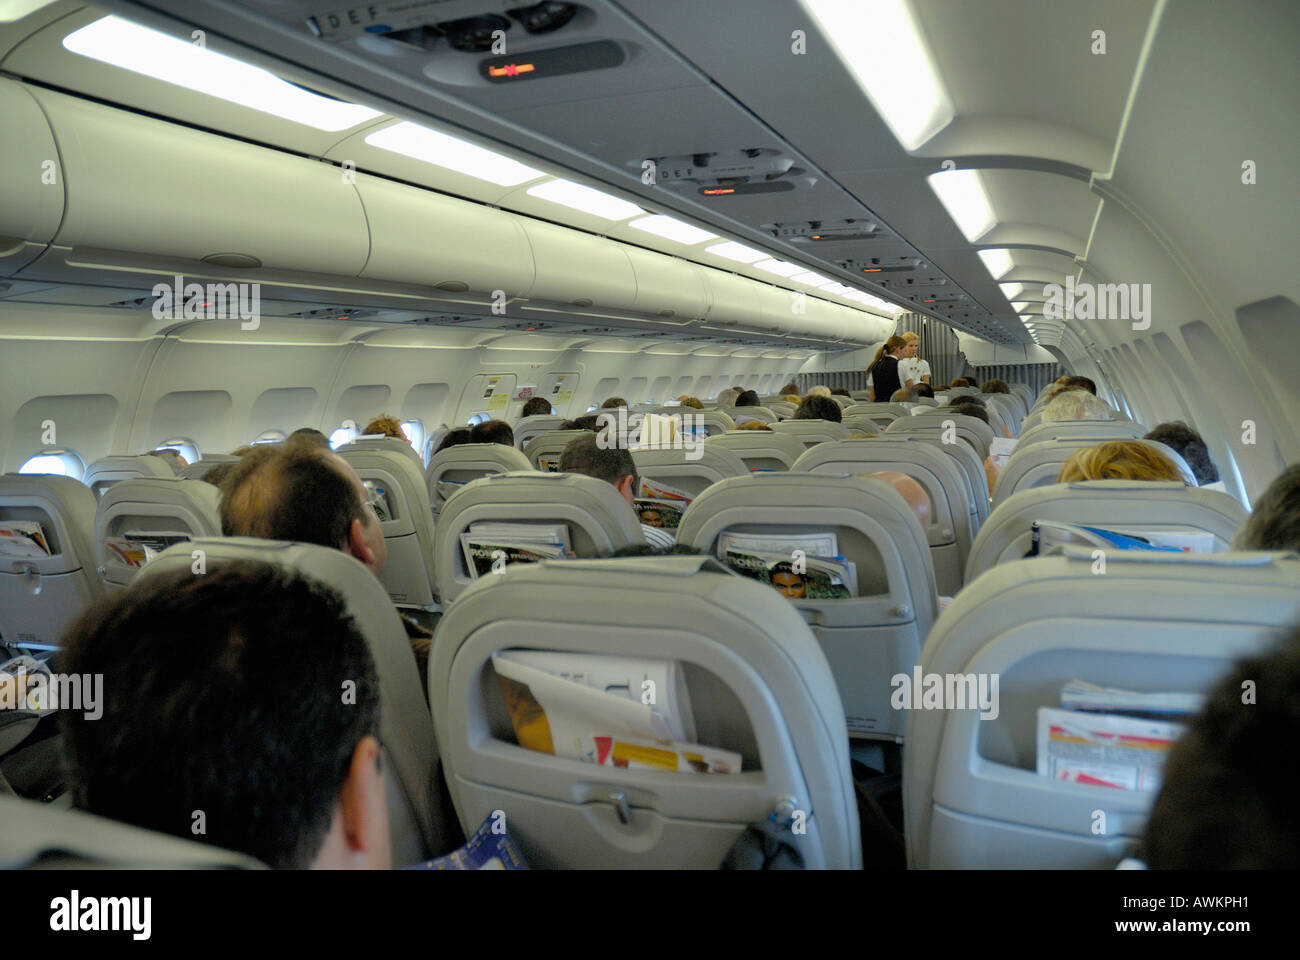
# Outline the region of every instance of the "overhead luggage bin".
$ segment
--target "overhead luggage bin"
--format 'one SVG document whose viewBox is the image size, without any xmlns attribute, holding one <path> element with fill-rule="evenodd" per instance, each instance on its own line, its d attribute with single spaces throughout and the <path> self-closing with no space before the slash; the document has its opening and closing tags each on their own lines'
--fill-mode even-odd
<svg viewBox="0 0 1300 960">
<path fill-rule="evenodd" d="M 634 246 L 626 246 L 625 252 L 631 263 L 635 276 L 636 291 L 630 309 L 638 313 L 650 315 L 669 322 L 684 323 L 704 319 L 708 311 L 708 294 L 704 278 L 705 268 L 684 260 Z"/>
<path fill-rule="evenodd" d="M 538 220 L 513 215 L 527 236 L 534 263 L 534 282 L 525 293 L 529 300 L 543 303 L 523 305 L 524 310 L 538 309 L 552 312 L 555 304 L 601 312 L 629 311 L 636 299 L 636 277 L 624 244 Z"/>
<path fill-rule="evenodd" d="M 0 80 L 0 118 L 6 134 L 0 141 L 0 194 L 6 198 L 0 208 L 0 275 L 10 275 L 37 257 L 54 238 L 64 213 L 65 179 L 58 161 L 59 154 L 49 125 L 37 102 L 22 85 L 10 80 Z"/>
</svg>

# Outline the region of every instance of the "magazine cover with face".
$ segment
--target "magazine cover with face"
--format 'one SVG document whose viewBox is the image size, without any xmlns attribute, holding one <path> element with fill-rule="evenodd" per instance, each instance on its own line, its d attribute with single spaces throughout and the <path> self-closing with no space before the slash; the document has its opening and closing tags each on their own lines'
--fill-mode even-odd
<svg viewBox="0 0 1300 960">
<path fill-rule="evenodd" d="M 800 561 L 793 561 L 786 555 L 748 551 L 732 547 L 727 549 L 724 559 L 728 566 L 739 573 L 766 582 L 787 597 L 793 599 L 843 599 L 854 595 L 843 563 L 831 558 L 807 557 Z"/>
</svg>

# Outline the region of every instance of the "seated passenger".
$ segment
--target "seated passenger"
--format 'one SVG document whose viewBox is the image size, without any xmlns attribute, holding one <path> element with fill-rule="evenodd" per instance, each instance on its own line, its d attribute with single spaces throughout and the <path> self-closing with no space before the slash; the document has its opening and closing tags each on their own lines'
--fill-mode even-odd
<svg viewBox="0 0 1300 960">
<path fill-rule="evenodd" d="M 932 506 L 929 496 L 922 485 L 912 477 L 897 471 L 874 471 L 858 474 L 860 476 L 883 480 L 895 488 L 905 500 L 924 531 L 928 531 L 931 520 Z"/>
<path fill-rule="evenodd" d="M 1114 419 L 1111 410 L 1105 402 L 1094 396 L 1079 389 L 1067 388 L 1048 403 L 1043 412 L 1042 423 L 1092 420 L 1107 421 Z"/>
<path fill-rule="evenodd" d="M 1293 464 L 1277 477 L 1254 505 L 1253 512 L 1234 539 L 1233 550 L 1289 550 L 1300 551 L 1300 464 Z"/>
<path fill-rule="evenodd" d="M 1084 390 L 1096 396 L 1096 386 L 1094 381 L 1089 378 L 1080 376 L 1070 376 L 1064 379 L 1063 385 L 1069 389 Z"/>
<path fill-rule="evenodd" d="M 1114 479 L 1152 481 L 1184 481 L 1183 474 L 1173 461 L 1156 449 L 1138 441 L 1124 440 L 1103 443 L 1076 451 L 1063 465 L 1057 479 L 1058 483 Z"/>
<path fill-rule="evenodd" d="M 793 417 L 796 420 L 820 419 L 838 423 L 842 423 L 842 412 L 838 404 L 829 398 L 829 395 L 821 395 L 809 394 L 800 404 Z"/>
<path fill-rule="evenodd" d="M 231 451 L 230 455 L 242 458 L 264 444 L 259 445 L 243 445 Z"/>
<path fill-rule="evenodd" d="M 902 387 L 894 392 L 889 398 L 889 402 L 913 404 L 920 395 L 914 388 Z"/>
<path fill-rule="evenodd" d="M 971 396 L 958 396 L 947 406 L 951 412 L 961 415 L 974 417 L 987 424 L 991 422 L 987 410 L 982 402 Z"/>
<path fill-rule="evenodd" d="M 577 473 L 603 480 L 613 485 L 622 497 L 635 508 L 635 499 L 640 493 L 640 479 L 631 453 L 622 446 L 601 447 L 597 436 L 583 434 L 569 442 L 562 453 L 558 470 L 563 473 Z M 645 541 L 652 546 L 667 548 L 675 543 L 674 537 L 658 527 L 641 523 Z"/>
<path fill-rule="evenodd" d="M 757 420 L 750 419 L 737 423 L 735 429 L 742 430 L 764 430 L 771 431 L 772 428 L 768 425 Z"/>
<path fill-rule="evenodd" d="M 387 545 L 380 523 L 363 482 L 350 464 L 336 453 L 315 448 L 307 442 L 260 446 L 233 467 L 221 485 L 219 508 L 223 535 L 310 543 L 342 550 L 358 560 L 378 578 L 383 574 L 387 559 Z M 422 681 L 427 684 L 427 662 L 432 633 L 398 611 L 414 652 Z"/>
<path fill-rule="evenodd" d="M 824 397 L 829 398 L 831 394 L 830 388 L 820 384 L 809 388 L 805 397 Z"/>
<path fill-rule="evenodd" d="M 1011 392 L 1009 386 L 1005 381 L 998 379 L 994 379 L 984 382 L 980 387 L 981 393 L 989 394 L 990 393 L 1008 394 Z"/>
<path fill-rule="evenodd" d="M 171 448 L 159 448 L 147 452 L 144 455 L 156 457 L 162 460 L 177 474 L 188 465 L 188 461 L 175 450 Z"/>
<path fill-rule="evenodd" d="M 514 447 L 514 437 L 512 428 L 505 421 L 497 420 L 489 420 L 473 426 L 469 432 L 469 443 L 494 443 Z"/>
<path fill-rule="evenodd" d="M 850 391 L 844 388 L 835 388 L 831 390 L 831 396 L 841 396 L 850 399 L 852 399 Z"/>
<path fill-rule="evenodd" d="M 957 377 L 952 380 L 949 388 L 970 387 L 974 385 L 970 379 L 962 377 Z"/>
<path fill-rule="evenodd" d="M 1172 748 L 1163 771 L 1163 782 L 1148 819 L 1142 854 L 1149 870 L 1300 869 L 1300 815 L 1295 804 L 1297 777 L 1295 764 L 1280 759 L 1291 755 L 1300 732 L 1300 630 L 1291 628 L 1283 642 L 1270 652 L 1242 662 L 1212 690 L 1202 711 Z"/>
<path fill-rule="evenodd" d="M 361 433 L 368 436 L 381 435 L 401 440 L 409 444 L 409 440 L 401 428 L 400 422 L 394 417 L 386 414 L 381 414 L 370 422 Z"/>
<path fill-rule="evenodd" d="M 697 398 L 687 395 L 682 395 L 677 398 L 680 405 L 696 409 L 703 409 L 703 403 Z"/>
<path fill-rule="evenodd" d="M 289 435 L 288 440 L 298 442 L 304 442 L 312 444 L 321 449 L 332 449 L 328 437 L 320 431 L 313 428 L 302 427 L 294 431 Z"/>
<path fill-rule="evenodd" d="M 434 455 L 446 449 L 462 444 L 470 442 L 470 430 L 467 428 L 456 428 L 448 432 L 443 438 L 434 452 Z"/>
<path fill-rule="evenodd" d="M 776 392 L 781 395 L 790 395 L 797 396 L 801 393 L 798 384 L 794 381 L 790 381 Z"/>
<path fill-rule="evenodd" d="M 521 412 L 521 418 L 538 415 L 551 415 L 553 411 L 551 404 L 546 398 L 539 396 L 533 396 L 526 401 Z"/>
<path fill-rule="evenodd" d="M 597 431 L 600 429 L 599 414 L 588 414 L 571 420 L 567 420 L 560 424 L 558 429 L 563 430 L 586 430 Z"/>
<path fill-rule="evenodd" d="M 715 399 L 718 407 L 730 407 L 735 405 L 735 402 L 741 391 L 734 387 L 730 387 L 718 392 Z"/>
<path fill-rule="evenodd" d="M 65 761 L 75 807 L 95 815 L 249 855 L 274 868 L 385 869 L 391 866 L 385 775 L 379 741 L 379 683 L 368 647 L 337 593 L 294 572 L 259 563 L 243 562 L 212 566 L 200 577 L 186 569 L 149 579 L 92 607 L 77 621 L 64 641 L 62 670 L 104 677 L 102 715 L 90 722 L 81 711 L 62 710 Z"/>
<path fill-rule="evenodd" d="M 624 398 L 618 397 L 608 397 L 601 405 L 600 409 L 615 409 L 628 406 L 627 402 Z"/>
<path fill-rule="evenodd" d="M 755 390 L 747 390 L 738 395 L 735 402 L 735 407 L 757 406 L 761 406 L 758 395 Z"/>
<path fill-rule="evenodd" d="M 933 387 L 928 383 L 923 382 L 916 385 L 915 388 L 919 396 L 931 399 L 935 399 L 935 392 Z"/>
<path fill-rule="evenodd" d="M 1159 424 L 1143 438 L 1163 443 L 1181 455 L 1195 475 L 1199 487 L 1219 481 L 1219 474 L 1209 455 L 1208 448 L 1198 433 L 1181 420 Z"/>
<path fill-rule="evenodd" d="M 227 475 L 234 464 L 217 464 L 210 469 L 201 477 L 202 481 L 219 487 Z"/>
</svg>

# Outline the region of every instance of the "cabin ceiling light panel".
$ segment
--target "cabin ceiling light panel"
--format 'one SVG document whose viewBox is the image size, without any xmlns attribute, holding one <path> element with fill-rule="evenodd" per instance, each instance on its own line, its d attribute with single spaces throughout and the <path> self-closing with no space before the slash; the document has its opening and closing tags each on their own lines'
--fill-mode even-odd
<svg viewBox="0 0 1300 960">
<path fill-rule="evenodd" d="M 365 137 L 365 143 L 501 186 L 516 186 L 545 175 L 543 171 L 532 168 L 488 149 L 469 142 L 409 121 L 403 121 L 374 132 Z"/>
<path fill-rule="evenodd" d="M 563 179 L 552 179 L 529 187 L 526 192 L 532 196 L 555 203 L 611 221 L 621 221 L 645 212 L 638 205 L 576 182 Z"/>
<path fill-rule="evenodd" d="M 632 228 L 653 234 L 669 240 L 689 245 L 713 239 L 717 239 L 717 235 L 682 222 L 666 215 L 650 215 L 631 221 L 628 225 Z"/>
<path fill-rule="evenodd" d="M 968 242 L 975 243 L 996 224 L 997 219 L 978 171 L 968 170 L 945 170 L 929 175 L 927 182 Z"/>
</svg>

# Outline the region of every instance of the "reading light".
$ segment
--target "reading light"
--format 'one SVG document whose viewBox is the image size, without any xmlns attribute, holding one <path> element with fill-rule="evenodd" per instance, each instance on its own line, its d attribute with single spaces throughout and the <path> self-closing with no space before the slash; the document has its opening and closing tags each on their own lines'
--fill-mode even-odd
<svg viewBox="0 0 1300 960">
<path fill-rule="evenodd" d="M 782 277 L 790 277 L 794 274 L 804 272 L 802 267 L 784 261 L 773 259 L 757 261 L 751 266 Z"/>
<path fill-rule="evenodd" d="M 1012 309 L 1018 313 L 1022 313 L 1034 309 L 1035 304 L 1027 301 L 1017 301 L 1011 303 Z"/>
<path fill-rule="evenodd" d="M 114 16 L 105 17 L 66 35 L 62 45 L 71 52 L 230 102 L 321 130 L 335 132 L 349 129 L 382 115 L 380 111 L 308 91 L 261 68 Z"/>
<path fill-rule="evenodd" d="M 926 180 L 969 243 L 974 243 L 994 226 L 997 220 L 977 170 L 945 170 L 930 175 Z"/>
<path fill-rule="evenodd" d="M 716 239 L 717 235 L 697 228 L 665 215 L 649 215 L 630 222 L 628 226 L 683 244 L 694 244 L 711 239 Z"/>
<path fill-rule="evenodd" d="M 930 52 L 905 0 L 874 0 L 870 4 L 857 0 L 802 0 L 803 6 L 818 25 L 822 33 L 904 149 L 913 152 L 951 122 L 955 113 Z"/>
<path fill-rule="evenodd" d="M 1015 267 L 1009 250 L 1001 248 L 981 249 L 977 253 L 994 280 L 999 280 Z"/>
<path fill-rule="evenodd" d="M 611 221 L 620 221 L 645 212 L 635 204 L 587 186 L 564 179 L 553 179 L 528 188 L 526 192 L 530 195 Z"/>
<path fill-rule="evenodd" d="M 705 252 L 734 261 L 746 264 L 751 264 L 758 260 L 766 258 L 768 254 L 733 241 L 728 241 L 705 248 Z"/>
<path fill-rule="evenodd" d="M 806 271 L 793 275 L 789 278 L 791 281 L 815 287 L 821 287 L 832 282 L 830 279 L 811 271 Z"/>
<path fill-rule="evenodd" d="M 495 152 L 441 132 L 404 120 L 365 136 L 365 142 L 377 147 L 502 186 L 514 186 L 542 177 L 544 173 Z"/>
</svg>

